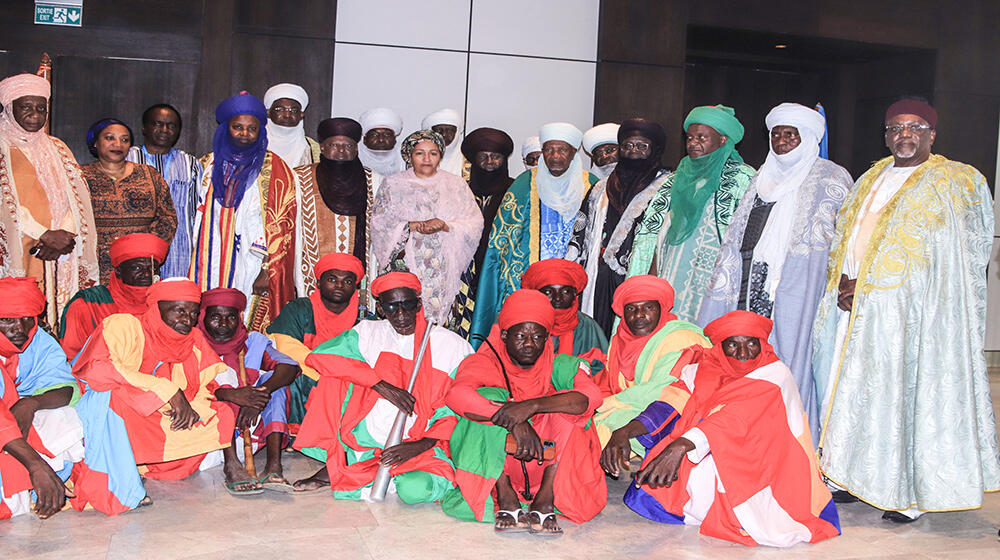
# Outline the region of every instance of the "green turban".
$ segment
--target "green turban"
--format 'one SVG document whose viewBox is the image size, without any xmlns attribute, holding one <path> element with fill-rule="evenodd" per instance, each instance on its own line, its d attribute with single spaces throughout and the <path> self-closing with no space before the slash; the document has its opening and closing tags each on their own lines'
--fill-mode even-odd
<svg viewBox="0 0 1000 560">
<path fill-rule="evenodd" d="M 735 118 L 735 109 L 722 105 L 702 106 L 694 108 L 685 119 L 683 126 L 685 132 L 691 124 L 703 124 L 711 127 L 721 134 L 731 138 L 728 142 L 734 145 L 742 140 L 744 133 L 744 126 Z"/>
</svg>

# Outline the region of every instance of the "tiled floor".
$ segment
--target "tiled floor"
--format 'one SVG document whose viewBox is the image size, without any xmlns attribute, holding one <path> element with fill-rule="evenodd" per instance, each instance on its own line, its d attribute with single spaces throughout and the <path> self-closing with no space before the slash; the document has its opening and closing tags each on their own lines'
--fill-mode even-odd
<svg viewBox="0 0 1000 560">
<path fill-rule="evenodd" d="M 296 497 L 274 493 L 242 498 L 232 497 L 221 487 L 222 471 L 218 467 L 177 483 L 147 482 L 155 505 L 111 519 L 94 512 L 65 511 L 44 522 L 28 515 L 0 523 L 0 558 L 25 559 L 57 558 L 61 560 L 210 558 L 214 560 L 260 558 L 428 559 L 545 558 L 748 558 L 752 557 L 813 558 L 937 558 L 1000 559 L 1000 493 L 987 495 L 983 509 L 957 513 L 929 514 L 909 526 L 899 526 L 881 520 L 879 511 L 859 503 L 839 507 L 843 535 L 815 545 L 800 545 L 788 550 L 749 548 L 698 535 L 696 528 L 659 525 L 636 516 L 620 503 L 626 482 L 611 482 L 608 507 L 592 521 L 580 527 L 562 520 L 566 535 L 549 541 L 526 534 L 496 536 L 489 525 L 458 522 L 444 515 L 436 505 L 404 506 L 393 498 L 381 505 L 338 501 L 323 493 Z M 293 479 L 311 473 L 318 464 L 296 453 L 286 455 L 286 474 Z M 1000 371 L 991 372 L 993 392 L 1000 400 Z"/>
</svg>

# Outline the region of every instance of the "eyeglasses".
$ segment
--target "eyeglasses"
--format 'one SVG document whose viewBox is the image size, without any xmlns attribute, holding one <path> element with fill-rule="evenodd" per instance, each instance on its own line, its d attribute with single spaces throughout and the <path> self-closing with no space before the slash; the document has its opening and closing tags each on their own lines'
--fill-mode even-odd
<svg viewBox="0 0 1000 560">
<path fill-rule="evenodd" d="M 419 306 L 419 300 L 415 298 L 409 299 L 391 302 L 381 303 L 381 307 L 386 314 L 395 314 L 401 309 L 404 311 L 415 311 Z"/>
<path fill-rule="evenodd" d="M 298 115 L 302 111 L 299 109 L 287 107 L 279 106 L 271 109 L 274 112 L 280 114 Z"/>
<path fill-rule="evenodd" d="M 914 123 L 904 123 L 906 124 L 889 125 L 885 127 L 886 134 L 894 135 L 898 135 L 908 128 L 910 132 L 918 135 L 933 128 L 929 125 L 926 125 Z"/>
<path fill-rule="evenodd" d="M 626 142 L 621 144 L 621 149 L 624 151 L 628 151 L 635 150 L 644 151 L 650 148 L 650 144 L 646 142 Z"/>
</svg>

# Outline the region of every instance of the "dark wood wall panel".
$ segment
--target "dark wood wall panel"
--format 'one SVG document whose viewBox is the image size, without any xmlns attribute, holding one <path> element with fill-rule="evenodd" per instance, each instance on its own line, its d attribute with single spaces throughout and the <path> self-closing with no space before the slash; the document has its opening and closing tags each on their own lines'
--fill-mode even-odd
<svg viewBox="0 0 1000 560">
<path fill-rule="evenodd" d="M 334 39 L 336 18 L 336 0 L 295 0 L 291 2 L 283 2 L 271 0 L 242 0 L 236 4 L 235 22 L 237 31 L 251 33 L 294 36 L 294 37 Z"/>
</svg>

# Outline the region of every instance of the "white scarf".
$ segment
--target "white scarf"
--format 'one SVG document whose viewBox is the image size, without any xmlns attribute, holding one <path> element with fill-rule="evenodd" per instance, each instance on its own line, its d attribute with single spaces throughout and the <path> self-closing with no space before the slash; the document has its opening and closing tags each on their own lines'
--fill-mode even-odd
<svg viewBox="0 0 1000 560">
<path fill-rule="evenodd" d="M 585 193 L 585 187 L 583 183 L 583 172 L 580 154 L 578 150 L 568 168 L 563 174 L 557 177 L 552 175 L 545 164 L 544 157 L 540 157 L 538 161 L 536 180 L 539 198 L 545 205 L 558 213 L 564 221 L 574 217 L 578 211 Z"/>
<path fill-rule="evenodd" d="M 769 131 L 776 126 L 792 126 L 797 128 L 801 140 L 799 146 L 785 154 L 776 154 L 769 141 L 769 153 L 756 178 L 757 195 L 765 202 L 774 202 L 759 240 L 754 249 L 753 261 L 768 263 L 768 269 L 765 288 L 773 302 L 781 275 L 792 233 L 797 204 L 797 193 L 819 156 L 819 143 L 825 128 L 825 120 L 818 112 L 797 104 L 783 103 L 769 113 L 766 120 Z"/>
<path fill-rule="evenodd" d="M 613 162 L 600 166 L 596 166 L 592 165 L 591 172 L 600 179 L 604 179 L 608 177 L 614 170 L 618 162 Z"/>
<path fill-rule="evenodd" d="M 362 142 L 358 144 L 359 154 L 358 156 L 363 165 L 385 177 L 401 172 L 405 170 L 405 165 L 397 147 L 387 150 L 373 150 L 369 148 Z"/>
<path fill-rule="evenodd" d="M 302 120 L 294 127 L 279 126 L 268 119 L 266 126 L 268 143 L 267 148 L 278 155 L 291 168 L 311 163 L 311 150 L 305 136 L 303 122 Z"/>
</svg>

